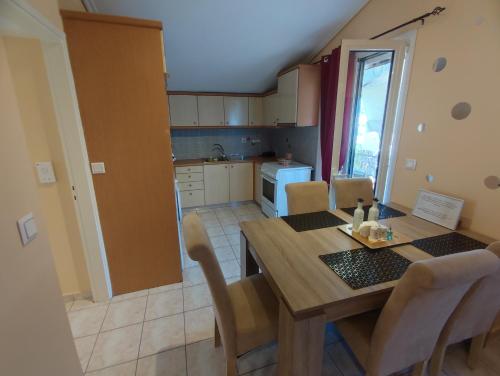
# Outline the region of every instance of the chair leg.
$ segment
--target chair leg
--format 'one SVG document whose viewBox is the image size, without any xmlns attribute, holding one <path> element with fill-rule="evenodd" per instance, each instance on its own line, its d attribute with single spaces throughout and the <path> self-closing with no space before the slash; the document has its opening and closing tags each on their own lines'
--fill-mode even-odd
<svg viewBox="0 0 500 376">
<path fill-rule="evenodd" d="M 425 374 L 425 370 L 427 363 L 427 361 L 423 361 L 416 364 L 415 364 L 413 369 L 412 376 L 424 376 Z"/>
<path fill-rule="evenodd" d="M 217 321 L 218 320 L 214 319 L 215 323 L 214 324 L 214 347 L 220 347 L 221 344 L 221 340 L 220 335 L 218 328 Z"/>
<path fill-rule="evenodd" d="M 237 365 L 237 359 L 236 357 L 232 357 L 230 358 L 226 358 L 226 376 L 238 376 Z"/>
<path fill-rule="evenodd" d="M 441 372 L 443 366 L 444 358 L 446 353 L 447 347 L 446 345 L 443 346 L 438 344 L 435 349 L 430 362 L 430 376 L 439 376 Z"/>
<path fill-rule="evenodd" d="M 467 364 L 469 368 L 473 369 L 477 366 L 479 361 L 485 344 L 486 334 L 482 334 L 475 337 L 473 337 L 471 343 L 469 351 L 469 355 L 467 360 Z"/>
</svg>

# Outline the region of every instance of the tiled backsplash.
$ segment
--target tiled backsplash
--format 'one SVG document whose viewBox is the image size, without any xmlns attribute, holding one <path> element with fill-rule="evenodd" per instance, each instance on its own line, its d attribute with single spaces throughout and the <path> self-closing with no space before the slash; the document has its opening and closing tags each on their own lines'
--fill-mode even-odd
<svg viewBox="0 0 500 376">
<path fill-rule="evenodd" d="M 247 156 L 256 156 L 266 151 L 274 150 L 277 156 L 284 156 L 288 151 L 292 152 L 294 160 L 316 167 L 317 163 L 319 127 L 310 127 L 306 128 L 282 128 L 264 129 L 260 128 L 252 129 L 206 129 L 172 130 L 173 151 L 177 159 L 186 159 L 205 158 L 217 154 L 212 152 L 213 144 L 218 143 L 224 147 L 227 155 L 238 153 Z M 245 143 L 240 142 L 242 138 L 251 138 Z M 251 140 L 261 140 L 253 146 Z"/>
<path fill-rule="evenodd" d="M 273 150 L 271 144 L 272 134 L 272 130 L 268 129 L 246 129 L 220 129 L 172 130 L 172 143 L 173 151 L 177 159 L 189 159 L 204 158 L 217 155 L 217 152 L 212 152 L 213 144 L 217 143 L 223 146 L 227 155 L 239 153 L 245 156 L 257 156 L 266 151 Z M 242 138 L 250 138 L 246 143 L 242 143 Z M 252 145 L 252 140 L 259 140 L 259 142 Z"/>
</svg>

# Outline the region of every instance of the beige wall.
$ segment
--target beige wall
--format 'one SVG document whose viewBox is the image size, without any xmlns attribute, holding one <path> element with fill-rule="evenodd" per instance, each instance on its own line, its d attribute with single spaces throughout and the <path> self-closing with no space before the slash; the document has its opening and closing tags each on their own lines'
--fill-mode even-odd
<svg viewBox="0 0 500 376">
<path fill-rule="evenodd" d="M 2 298 L 2 307 L 0 311 L 0 375 L 30 376 L 35 375 L 63 375 L 74 376 L 82 374 L 78 357 L 74 346 L 51 255 L 47 233 L 41 213 L 32 166 L 25 139 L 17 101 L 5 52 L 4 41 L 0 38 L 0 112 L 2 116 L 2 124 L 0 128 L 0 171 L 2 171 L 2 182 L 0 186 L 0 272 L 0 294 Z M 29 244 L 22 248 L 16 225 L 17 219 L 32 211 L 38 223 L 39 235 Z"/>
<path fill-rule="evenodd" d="M 463 213 L 464 223 L 474 230 L 495 238 L 500 238 L 500 190 L 490 190 L 484 187 L 483 180 L 488 175 L 500 175 L 500 168 L 498 110 L 499 106 L 497 89 L 500 85 L 500 38 L 500 0 L 444 0 L 440 1 L 420 0 L 371 0 L 323 50 L 322 54 L 328 53 L 344 39 L 368 38 L 441 5 L 447 8 L 440 16 L 431 18 L 418 31 L 416 46 L 392 193 L 392 201 L 412 207 L 415 201 L 418 187 L 463 198 L 466 203 Z M 450 111 L 453 105 L 463 101 L 471 102 L 473 112 L 467 119 L 458 121 L 451 118 Z M 440 56 L 448 58 L 448 66 L 440 73 L 432 72 L 433 61 Z M 417 171 L 408 171 L 403 168 L 405 158 L 417 159 Z M 421 122 L 427 123 L 427 130 L 422 134 L 417 132 L 416 125 Z M 427 183 L 425 177 L 428 173 L 435 177 L 434 183 Z"/>
<path fill-rule="evenodd" d="M 39 12 L 49 21 L 57 28 L 61 30 L 63 29 L 62 20 L 60 16 L 59 9 L 59 4 L 57 0 L 24 0 L 28 3 Z"/>
<path fill-rule="evenodd" d="M 82 12 L 86 11 L 81 1 L 82 0 L 59 0 L 58 3 L 59 3 L 59 7 L 60 9 L 76 11 L 82 11 Z"/>
<path fill-rule="evenodd" d="M 64 295 L 80 294 L 88 295 L 90 288 L 81 239 L 69 180 L 66 169 L 60 136 L 58 132 L 57 125 L 40 43 L 39 40 L 9 37 L 5 39 L 5 46 L 19 105 L 27 143 L 32 163 L 39 161 L 52 161 L 57 179 L 55 184 L 41 184 L 37 182 L 37 189 L 39 196 L 43 215 L 48 229 L 49 239 L 60 284 L 61 289 Z"/>
</svg>

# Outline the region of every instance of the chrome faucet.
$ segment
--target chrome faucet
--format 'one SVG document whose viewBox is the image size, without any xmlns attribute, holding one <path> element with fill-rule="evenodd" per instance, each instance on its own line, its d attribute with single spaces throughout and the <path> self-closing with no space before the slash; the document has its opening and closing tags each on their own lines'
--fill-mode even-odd
<svg viewBox="0 0 500 376">
<path fill-rule="evenodd" d="M 213 151 L 217 151 L 220 155 L 220 157 L 224 160 L 228 160 L 228 158 L 224 150 L 224 149 L 221 144 L 215 143 L 217 144 L 213 144 L 212 152 Z"/>
</svg>

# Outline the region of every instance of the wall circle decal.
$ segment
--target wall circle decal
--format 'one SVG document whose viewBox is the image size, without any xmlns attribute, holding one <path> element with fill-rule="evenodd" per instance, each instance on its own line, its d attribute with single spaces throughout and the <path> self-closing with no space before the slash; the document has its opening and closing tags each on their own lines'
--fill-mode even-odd
<svg viewBox="0 0 500 376">
<path fill-rule="evenodd" d="M 424 132 L 426 128 L 426 124 L 424 123 L 420 123 L 418 124 L 417 125 L 417 130 L 419 133 L 423 133 Z"/>
<path fill-rule="evenodd" d="M 429 174 L 427 176 L 426 174 L 426 178 L 425 176 L 427 182 L 430 183 L 432 183 L 434 180 L 434 176 Z"/>
<path fill-rule="evenodd" d="M 471 110 L 471 105 L 467 102 L 460 102 L 453 106 L 453 107 L 451 111 L 451 115 L 454 119 L 458 120 L 462 120 L 466 118 L 470 115 L 472 108 Z"/>
<path fill-rule="evenodd" d="M 484 179 L 484 184 L 487 188 L 492 189 L 498 189 L 500 186 L 500 178 L 496 176 L 489 176 Z"/>
<path fill-rule="evenodd" d="M 447 59 L 444 57 L 438 57 L 434 62 L 433 67 L 433 71 L 435 72 L 439 72 L 443 70 L 446 67 L 447 63 Z"/>
</svg>

